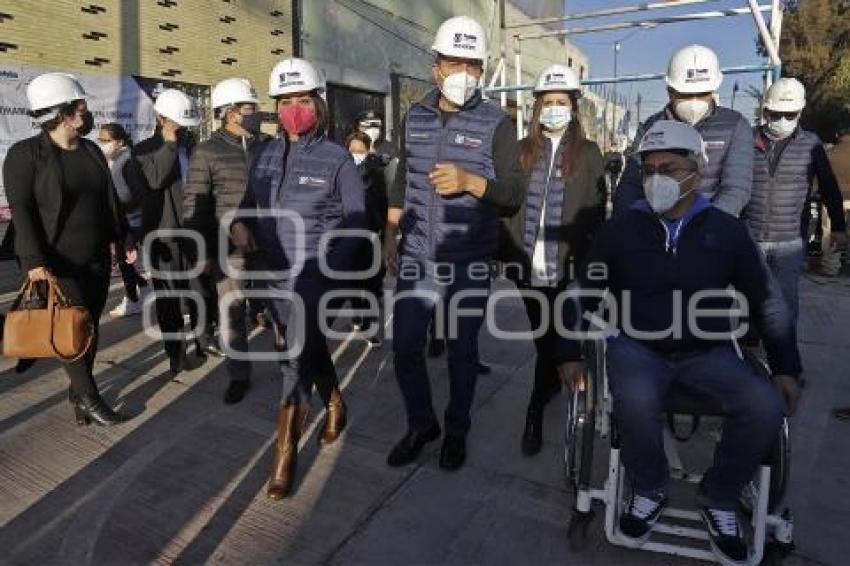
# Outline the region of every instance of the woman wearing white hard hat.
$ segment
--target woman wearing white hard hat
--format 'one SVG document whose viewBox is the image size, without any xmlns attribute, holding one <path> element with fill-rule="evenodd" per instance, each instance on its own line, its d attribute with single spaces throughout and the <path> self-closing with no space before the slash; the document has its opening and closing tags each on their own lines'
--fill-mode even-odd
<svg viewBox="0 0 850 566">
<path fill-rule="evenodd" d="M 532 329 L 537 329 L 546 319 L 551 323 L 535 341 L 537 353 L 534 380 L 521 446 L 524 455 L 538 454 L 542 445 L 544 407 L 560 388 L 555 347 L 556 329 L 552 323 L 556 297 L 571 281 L 572 266 L 581 265 L 588 248 L 604 217 L 604 164 L 598 144 L 586 139 L 579 117 L 580 81 L 575 71 L 565 65 L 555 64 L 543 70 L 534 89 L 535 100 L 527 137 L 520 142 L 521 162 L 529 180 L 525 204 L 509 222 L 511 239 L 502 249 L 502 258 L 516 268 L 508 268 L 506 273 L 522 289 L 542 294 L 547 300 L 542 304 L 531 296 L 523 300 Z M 541 309 L 549 310 L 548 317 Z"/>
<path fill-rule="evenodd" d="M 311 62 L 293 57 L 277 64 L 270 73 L 269 94 L 275 101 L 282 135 L 264 145 L 253 166 L 242 208 L 254 214 L 237 220 L 231 226 L 232 239 L 245 253 L 260 249 L 269 268 L 281 278 L 270 282 L 271 289 L 292 295 L 292 301 L 275 297 L 271 301 L 279 320 L 286 325 L 286 342 L 295 358 L 280 363 L 283 386 L 273 467 L 266 494 L 272 499 L 282 499 L 290 493 L 293 484 L 299 439 L 308 415 L 310 397 L 315 386 L 328 412 L 319 440 L 321 445 L 333 444 L 346 425 L 346 409 L 340 393 L 336 372 L 319 319 L 319 304 L 326 292 L 334 288 L 333 273 L 350 270 L 361 245 L 369 245 L 363 239 L 332 234 L 337 230 L 354 229 L 366 231 L 365 188 L 352 158 L 346 149 L 326 138 L 330 115 L 323 96 L 326 87 L 324 78 Z"/>
<path fill-rule="evenodd" d="M 749 200 L 752 181 L 753 151 L 753 137 L 749 121 L 737 111 L 721 106 L 714 101 L 724 78 L 716 54 L 706 46 L 690 45 L 678 50 L 671 58 L 665 78 L 670 102 L 663 110 L 649 117 L 639 128 L 635 139 L 637 143 L 655 122 L 662 120 L 674 120 L 694 126 L 706 142 L 708 163 L 702 175 L 699 190 L 717 207 L 735 216 L 739 215 Z M 637 201 L 643 198 L 639 160 L 633 147 L 613 198 L 614 217 L 624 213 Z"/>
<path fill-rule="evenodd" d="M 799 308 L 798 284 L 805 267 L 806 248 L 799 220 L 804 215 L 808 217 L 807 203 L 816 190 L 828 211 L 831 224 L 831 239 L 838 248 L 846 247 L 847 239 L 842 196 L 822 143 L 816 134 L 805 130 L 799 124 L 800 115 L 805 106 L 805 87 L 794 78 L 781 78 L 768 89 L 763 104 L 765 123 L 754 130 L 756 139 L 752 197 L 743 214 L 753 237 L 765 255 L 768 265 L 780 288 L 782 297 L 788 305 L 796 325 Z"/>
<path fill-rule="evenodd" d="M 91 132 L 93 121 L 86 104 L 87 95 L 74 76 L 62 73 L 48 73 L 37 77 L 26 87 L 30 114 L 41 126 L 42 133 L 17 143 L 10 148 L 3 165 L 3 175 L 15 230 L 15 253 L 29 280 L 40 281 L 55 276 L 71 302 L 88 308 L 97 333 L 97 325 L 107 297 L 111 269 L 110 244 L 124 251 L 127 229 L 106 161 L 98 146 L 83 136 Z M 70 396 L 79 424 L 114 425 L 125 418 L 111 409 L 100 396 L 93 378 L 93 366 L 97 348 L 97 340 L 80 360 L 64 364 L 71 383 Z M 134 261 L 135 253 L 127 251 L 128 261 Z"/>
<path fill-rule="evenodd" d="M 183 186 L 188 175 L 189 163 L 194 144 L 189 129 L 199 125 L 200 117 L 194 101 L 186 94 L 176 89 L 165 89 L 155 99 L 156 129 L 151 137 L 136 144 L 133 149 L 132 158 L 125 168 L 125 178 L 134 191 L 144 195 L 142 206 L 142 232 L 147 235 L 156 230 L 169 230 L 179 228 L 183 201 Z M 170 362 L 170 370 L 173 375 L 198 367 L 203 360 L 199 344 L 195 356 L 187 356 L 185 340 L 177 335 L 184 331 L 183 300 L 179 297 L 165 295 L 186 289 L 190 284 L 183 279 L 174 279 L 168 273 L 182 271 L 188 267 L 182 252 L 180 240 L 159 233 L 151 242 L 149 259 L 154 289 L 158 294 L 155 304 L 158 325 L 163 335 L 163 345 Z M 205 302 L 198 306 L 193 300 L 186 301 L 195 327 L 198 317 L 198 309 L 205 309 L 204 318 L 210 325 L 218 311 L 215 299 L 202 289 L 198 289 Z M 192 286 L 201 284 L 199 277 L 191 281 Z"/>
</svg>

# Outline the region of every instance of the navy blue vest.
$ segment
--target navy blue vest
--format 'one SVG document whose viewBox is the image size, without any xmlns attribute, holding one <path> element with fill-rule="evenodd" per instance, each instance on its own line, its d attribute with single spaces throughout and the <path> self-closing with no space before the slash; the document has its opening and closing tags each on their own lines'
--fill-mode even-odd
<svg viewBox="0 0 850 566">
<path fill-rule="evenodd" d="M 821 142 L 815 134 L 798 129 L 793 135 L 779 157 L 774 171 L 771 172 L 766 149 L 766 142 L 758 127 L 754 132 L 757 141 L 754 159 L 754 172 L 751 199 L 744 211 L 744 217 L 754 239 L 759 242 L 776 242 L 793 240 L 800 237 L 802 212 L 811 186 L 810 172 L 812 163 L 812 152 Z"/>
<path fill-rule="evenodd" d="M 288 218 L 263 218 L 258 221 L 258 235 L 272 269 L 287 269 L 296 258 L 296 251 L 301 251 L 308 267 L 315 266 L 319 241 L 323 233 L 340 227 L 343 217 L 342 200 L 336 182 L 337 172 L 349 157 L 344 148 L 322 136 L 302 138 L 295 144 L 291 144 L 282 136 L 265 144 L 252 169 L 251 186 L 258 209 L 282 210 L 299 216 L 303 224 L 303 238 L 299 237 L 300 227 Z M 289 151 L 284 172 L 284 157 L 288 145 Z"/>
<path fill-rule="evenodd" d="M 492 149 L 494 132 L 506 115 L 499 107 L 477 95 L 460 111 L 450 114 L 444 125 L 436 103 L 438 95 L 435 90 L 421 102 L 414 104 L 407 114 L 405 137 L 407 169 L 404 214 L 401 223 L 403 238 L 401 250 L 404 256 L 457 263 L 490 259 L 497 251 L 499 218 L 497 208 L 466 193 L 448 198 L 438 195 L 428 177 L 436 163 L 452 163 L 475 175 L 491 180 L 495 179 Z"/>
<path fill-rule="evenodd" d="M 545 147 L 533 169 L 530 176 L 525 210 L 525 223 L 523 231 L 523 246 L 527 257 L 532 258 L 540 226 L 540 219 L 544 195 L 546 195 L 546 216 L 544 224 L 545 255 L 547 266 L 557 268 L 557 280 L 560 281 L 564 275 L 564 267 L 558 260 L 558 252 L 565 194 L 565 184 L 562 175 L 562 160 L 567 139 L 565 134 L 557 150 L 550 175 L 549 167 L 553 142 L 547 137 Z"/>
</svg>

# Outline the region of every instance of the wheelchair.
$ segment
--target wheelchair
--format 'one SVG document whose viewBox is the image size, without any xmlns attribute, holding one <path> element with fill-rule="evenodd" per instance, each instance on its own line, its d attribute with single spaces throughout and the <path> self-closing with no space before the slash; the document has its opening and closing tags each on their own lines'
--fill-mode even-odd
<svg viewBox="0 0 850 566">
<path fill-rule="evenodd" d="M 584 346 L 585 370 L 579 382 L 575 384 L 568 400 L 564 460 L 568 486 L 575 494 L 575 505 L 568 529 L 569 544 L 575 551 L 583 550 L 587 539 L 587 531 L 595 515 L 593 501 L 600 502 L 604 507 L 604 533 L 609 543 L 633 549 L 636 545 L 619 533 L 619 518 L 624 507 L 625 472 L 620 460 L 620 441 L 613 413 L 613 401 L 609 391 L 605 360 L 605 339 L 585 341 Z M 793 521 L 790 510 L 782 505 L 789 476 L 790 450 L 788 421 L 784 419 L 774 449 L 741 495 L 740 504 L 752 527 L 749 564 L 760 564 L 767 554 L 781 559 L 793 550 Z M 641 550 L 714 562 L 718 560 L 708 547 L 709 538 L 697 511 L 667 507 L 653 529 L 650 539 L 639 546 Z M 670 480 L 698 484 L 702 476 L 685 472 L 675 443 L 686 439 L 674 431 L 674 419 L 679 416 L 692 418 L 691 435 L 698 427 L 700 418 L 721 416 L 718 410 L 709 406 L 687 390 L 674 385 L 667 399 L 668 426 L 665 430 L 665 451 L 671 471 Z M 597 435 L 610 443 L 606 480 L 601 487 L 593 487 L 592 480 L 594 446 Z M 761 375 L 770 378 L 769 368 L 753 351 L 743 350 L 743 358 Z"/>
</svg>

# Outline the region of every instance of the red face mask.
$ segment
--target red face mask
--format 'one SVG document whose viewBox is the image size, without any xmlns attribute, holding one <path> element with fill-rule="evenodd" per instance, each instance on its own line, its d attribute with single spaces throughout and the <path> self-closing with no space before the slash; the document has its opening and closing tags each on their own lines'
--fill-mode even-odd
<svg viewBox="0 0 850 566">
<path fill-rule="evenodd" d="M 317 117 L 315 111 L 310 108 L 295 104 L 280 107 L 278 115 L 280 124 L 288 134 L 295 135 L 300 135 L 309 131 L 314 127 L 317 121 Z"/>
</svg>

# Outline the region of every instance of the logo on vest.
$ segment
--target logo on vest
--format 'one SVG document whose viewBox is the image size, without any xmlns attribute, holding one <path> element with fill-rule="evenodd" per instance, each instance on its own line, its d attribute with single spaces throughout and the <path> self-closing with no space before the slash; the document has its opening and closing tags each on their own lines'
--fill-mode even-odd
<svg viewBox="0 0 850 566">
<path fill-rule="evenodd" d="M 463 146 L 469 148 L 478 148 L 483 144 L 483 140 L 471 137 L 467 135 L 461 134 L 456 134 L 454 140 L 454 144 Z"/>
<path fill-rule="evenodd" d="M 299 184 L 304 185 L 318 187 L 323 187 L 327 185 L 327 180 L 322 178 L 309 176 L 299 176 Z"/>
<path fill-rule="evenodd" d="M 717 140 L 713 141 L 706 141 L 705 144 L 706 150 L 718 150 L 724 148 L 726 142 L 722 140 Z"/>
</svg>

